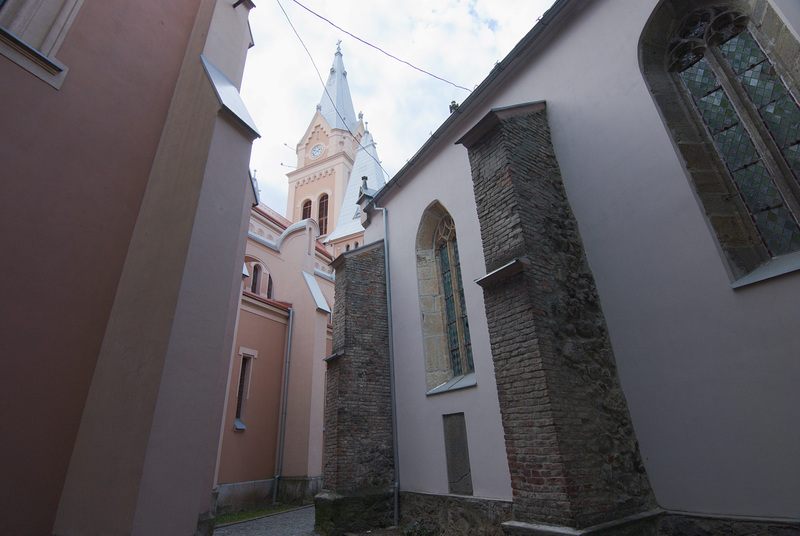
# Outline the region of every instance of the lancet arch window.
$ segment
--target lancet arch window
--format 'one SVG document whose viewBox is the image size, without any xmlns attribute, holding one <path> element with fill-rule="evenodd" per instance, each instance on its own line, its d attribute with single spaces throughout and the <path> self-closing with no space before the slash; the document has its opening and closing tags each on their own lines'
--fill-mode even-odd
<svg viewBox="0 0 800 536">
<path fill-rule="evenodd" d="M 694 2 L 690 11 L 674 0 L 664 0 L 655 11 L 642 37 L 641 63 L 644 75 L 687 167 L 735 279 L 742 278 L 773 258 L 800 251 L 800 109 L 797 99 L 798 79 L 787 66 L 800 48 L 792 36 L 794 47 L 770 48 L 778 36 L 766 37 L 764 28 L 776 28 L 784 42 L 791 36 L 774 11 L 768 10 L 759 16 L 772 19 L 755 21 L 749 2 Z M 687 123 L 698 125 L 697 129 L 686 128 Z M 669 98 L 677 92 L 679 99 Z"/>
<path fill-rule="evenodd" d="M 445 307 L 446 333 L 452 370 L 454 375 L 460 375 L 474 371 L 474 366 L 469 331 L 468 319 L 466 310 L 455 229 L 455 224 L 449 215 L 440 221 L 435 233 L 435 246 Z"/>
<path fill-rule="evenodd" d="M 302 218 L 303 220 L 311 218 L 312 203 L 311 200 L 307 200 L 303 203 L 302 208 Z"/>
<path fill-rule="evenodd" d="M 434 202 L 423 214 L 417 234 L 416 249 L 418 286 L 422 319 L 422 345 L 424 353 L 427 395 L 431 395 L 476 385 L 471 341 L 455 223 L 452 217 L 440 203 Z"/>
</svg>

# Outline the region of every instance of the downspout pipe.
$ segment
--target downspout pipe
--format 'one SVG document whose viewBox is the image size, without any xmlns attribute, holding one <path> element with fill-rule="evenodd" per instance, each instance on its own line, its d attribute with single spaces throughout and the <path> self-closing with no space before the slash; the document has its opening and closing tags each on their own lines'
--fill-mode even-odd
<svg viewBox="0 0 800 536">
<path fill-rule="evenodd" d="M 385 259 L 386 293 L 387 305 L 387 314 L 389 346 L 390 382 L 392 425 L 393 456 L 394 472 L 393 495 L 393 523 L 395 527 L 399 524 L 399 466 L 397 420 L 395 376 L 395 371 L 393 349 L 393 335 L 391 295 L 389 252 L 389 243 L 387 209 L 373 204 L 375 209 L 381 210 L 383 218 L 383 224 Z"/>
<path fill-rule="evenodd" d="M 293 325 L 293 308 L 289 308 L 288 330 L 287 339 L 285 360 L 282 405 L 280 432 L 279 443 L 278 448 L 279 452 L 278 457 L 277 470 L 274 481 L 273 490 L 273 504 L 277 502 L 278 485 L 282 474 L 282 469 L 284 450 L 285 428 L 287 408 L 289 375 L 289 370 L 291 358 L 292 331 Z"/>
</svg>

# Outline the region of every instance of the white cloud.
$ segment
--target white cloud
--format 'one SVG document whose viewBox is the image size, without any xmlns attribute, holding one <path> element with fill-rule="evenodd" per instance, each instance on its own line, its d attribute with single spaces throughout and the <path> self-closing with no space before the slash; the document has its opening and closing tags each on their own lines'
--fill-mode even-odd
<svg viewBox="0 0 800 536">
<path fill-rule="evenodd" d="M 249 16 L 256 46 L 249 51 L 242 89 L 242 95 L 262 135 L 254 144 L 250 168 L 256 170 L 263 201 L 281 213 L 285 212 L 287 181 L 285 175 L 296 165 L 295 146 L 305 131 L 323 92 L 323 86 L 309 58 L 281 10 L 281 4 L 313 58 L 323 80 L 327 79 L 338 39 L 342 40 L 342 50 L 355 110 L 362 111 L 378 144 L 378 153 L 389 176 L 395 174 L 448 116 L 450 101 L 463 102 L 468 92 L 432 78 L 390 58 L 329 25 L 290 0 L 261 1 Z M 554 0 L 407 0 L 401 3 L 394 0 L 298 0 L 304 5 L 362 39 L 416 66 L 472 90 L 530 29 Z"/>
</svg>

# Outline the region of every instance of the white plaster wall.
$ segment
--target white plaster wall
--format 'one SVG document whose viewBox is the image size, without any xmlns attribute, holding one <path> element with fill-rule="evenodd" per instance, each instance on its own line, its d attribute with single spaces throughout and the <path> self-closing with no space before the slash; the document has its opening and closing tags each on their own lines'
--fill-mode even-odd
<svg viewBox="0 0 800 536">
<path fill-rule="evenodd" d="M 442 151 L 415 177 L 405 177 L 401 188 L 383 200 L 389 208 L 400 436 L 401 486 L 405 489 L 446 492 L 446 482 L 440 414 L 465 410 L 476 495 L 508 496 L 508 476 L 496 402 L 480 289 L 470 282 L 484 272 L 466 150 L 451 143 L 493 108 L 546 99 L 553 140 L 570 202 L 577 219 L 608 322 L 620 375 L 651 482 L 661 507 L 700 513 L 800 518 L 796 484 L 800 479 L 800 388 L 799 340 L 794 326 L 800 313 L 800 273 L 791 274 L 733 291 L 718 247 L 640 73 L 637 56 L 639 35 L 657 2 L 653 0 L 599 0 L 568 18 L 571 27 L 562 29 L 516 79 L 507 80 L 489 102 L 476 103 L 473 114 L 440 145 Z M 425 399 L 419 306 L 417 302 L 413 242 L 423 208 L 438 198 L 456 218 L 479 388 Z"/>
<path fill-rule="evenodd" d="M 403 490 L 448 494 L 448 483 L 444 448 L 443 415 L 460 412 L 465 414 L 474 496 L 511 500 L 511 489 L 489 342 L 482 291 L 473 281 L 485 274 L 479 227 L 469 170 L 439 159 L 432 162 L 420 177 L 405 184 L 389 201 L 388 216 L 394 348 L 398 418 L 400 485 Z M 436 199 L 452 214 L 456 226 L 477 382 L 478 386 L 427 397 L 421 311 L 419 300 L 415 248 L 417 230 L 424 210 Z M 384 229 L 380 214 L 373 213 L 373 222 L 367 229 L 366 239 L 371 241 Z M 461 146 L 451 149 L 458 153 L 458 162 L 466 162 L 467 151 Z M 453 188 L 455 183 L 466 187 Z"/>
</svg>

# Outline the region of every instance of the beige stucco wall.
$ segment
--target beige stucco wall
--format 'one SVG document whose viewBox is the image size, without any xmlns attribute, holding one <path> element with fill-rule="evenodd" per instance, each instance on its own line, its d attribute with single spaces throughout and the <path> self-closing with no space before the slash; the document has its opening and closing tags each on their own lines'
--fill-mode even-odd
<svg viewBox="0 0 800 536">
<path fill-rule="evenodd" d="M 288 312 L 245 297 L 240 315 L 234 351 L 223 434 L 218 481 L 221 484 L 274 478 L 276 470 L 283 372 L 284 366 Z M 257 350 L 257 356 L 251 359 L 248 393 L 243 421 L 248 428 L 242 432 L 234 431 L 233 425 L 235 418 L 239 378 L 243 352 Z"/>
<path fill-rule="evenodd" d="M 218 484 L 274 478 L 277 474 L 288 477 L 320 477 L 322 469 L 322 415 L 324 404 L 324 359 L 330 352 L 331 334 L 328 328 L 330 315 L 318 309 L 302 273 L 321 272 L 330 275 L 329 257 L 315 248 L 318 229 L 315 222 L 310 220 L 290 226 L 288 230 L 254 210 L 250 222 L 251 231 L 244 260 L 250 274 L 257 263 L 263 270 L 260 288 L 261 299 L 266 298 L 268 275 L 273 279 L 273 299 L 281 303 L 273 305 L 265 304 L 246 293 L 243 299 L 231 365 L 226 413 L 220 457 Z M 248 401 L 245 432 L 234 432 L 233 427 L 241 361 L 240 346 L 258 350 L 259 354 L 251 374 L 250 392 L 253 399 Z M 283 468 L 277 467 L 281 412 L 284 396 L 284 365 L 288 324 L 288 310 L 278 326 L 273 313 L 267 314 L 264 309 L 292 308 L 292 332 L 286 411 Z M 318 274 L 314 276 L 329 306 L 333 304 L 333 283 L 329 275 L 322 276 Z M 243 287 L 248 293 L 251 288 L 251 277 L 244 277 Z M 262 362 L 262 353 L 267 356 Z"/>
</svg>

